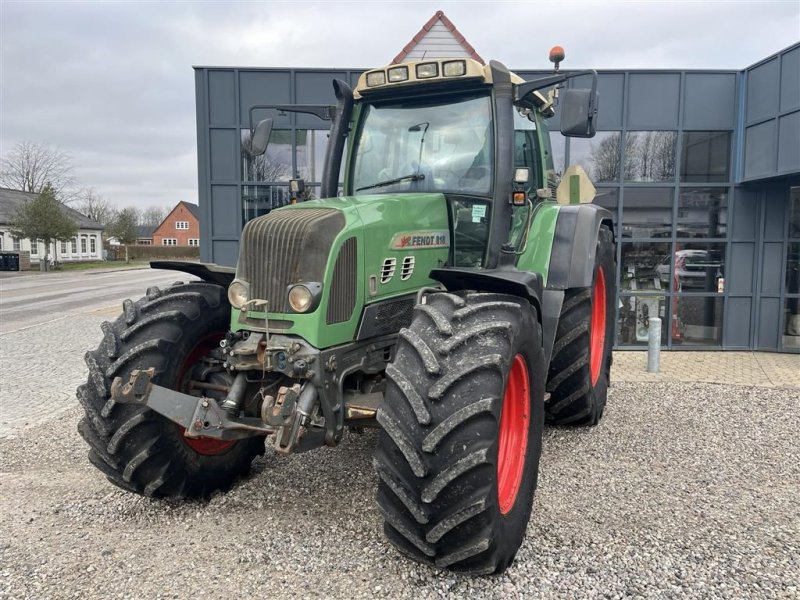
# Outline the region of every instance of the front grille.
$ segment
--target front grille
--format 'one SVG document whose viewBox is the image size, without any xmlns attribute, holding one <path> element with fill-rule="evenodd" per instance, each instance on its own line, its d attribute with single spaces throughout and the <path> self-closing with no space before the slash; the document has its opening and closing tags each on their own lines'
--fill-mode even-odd
<svg viewBox="0 0 800 600">
<path fill-rule="evenodd" d="M 333 324 L 348 321 L 352 315 L 356 302 L 357 278 L 357 240 L 354 236 L 342 243 L 333 271 L 326 318 L 326 324 Z"/>
<path fill-rule="evenodd" d="M 286 209 L 273 212 L 249 221 L 243 230 L 239 260 L 237 267 L 237 277 L 249 282 L 251 299 L 268 300 L 270 312 L 285 313 L 291 312 L 287 296 L 287 287 L 291 284 L 301 282 L 322 282 L 328 257 L 334 240 L 345 225 L 343 213 L 334 209 L 322 208 Z"/>
</svg>

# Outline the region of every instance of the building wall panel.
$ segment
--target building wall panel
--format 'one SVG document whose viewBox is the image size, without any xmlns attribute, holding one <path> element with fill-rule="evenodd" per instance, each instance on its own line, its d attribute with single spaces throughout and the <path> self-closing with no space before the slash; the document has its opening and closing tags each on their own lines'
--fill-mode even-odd
<svg viewBox="0 0 800 600">
<path fill-rule="evenodd" d="M 631 73 L 629 77 L 627 124 L 629 129 L 655 130 L 660 129 L 677 129 L 678 125 L 679 92 L 680 86 L 680 75 L 676 73 Z"/>
<path fill-rule="evenodd" d="M 735 92 L 736 78 L 734 74 L 728 73 L 723 74 L 687 73 L 685 80 L 683 123 L 683 129 L 687 130 L 726 129 L 733 129 L 735 121 Z"/>
<path fill-rule="evenodd" d="M 780 108 L 780 112 L 784 112 L 795 109 L 800 108 L 800 47 L 799 47 L 782 55 L 781 60 Z"/>
<path fill-rule="evenodd" d="M 778 148 L 777 169 L 778 173 L 795 172 L 800 170 L 800 111 L 783 116 L 778 119 Z"/>
<path fill-rule="evenodd" d="M 222 71 L 212 70 L 208 72 L 208 90 L 209 122 L 212 124 L 220 124 L 227 125 L 235 123 L 236 119 L 235 92 L 235 76 L 233 70 L 228 70 Z"/>
</svg>

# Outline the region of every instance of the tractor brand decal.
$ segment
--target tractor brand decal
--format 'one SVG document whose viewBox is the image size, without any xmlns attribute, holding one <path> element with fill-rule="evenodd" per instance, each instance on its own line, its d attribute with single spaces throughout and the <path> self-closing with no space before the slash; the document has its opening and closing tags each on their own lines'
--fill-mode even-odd
<svg viewBox="0 0 800 600">
<path fill-rule="evenodd" d="M 390 247 L 396 250 L 411 248 L 444 248 L 449 247 L 449 232 L 445 231 L 423 231 L 421 232 L 406 232 L 396 234 L 393 238 Z"/>
</svg>

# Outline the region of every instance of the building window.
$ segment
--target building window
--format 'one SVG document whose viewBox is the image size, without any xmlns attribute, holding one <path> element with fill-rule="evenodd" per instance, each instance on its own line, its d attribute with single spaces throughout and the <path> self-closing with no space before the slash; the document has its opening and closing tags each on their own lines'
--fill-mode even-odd
<svg viewBox="0 0 800 600">
<path fill-rule="evenodd" d="M 71 252 L 75 254 L 79 253 L 78 252 L 78 241 L 77 237 L 73 237 L 75 238 L 72 238 L 71 247 Z"/>
<path fill-rule="evenodd" d="M 33 255 L 38 255 L 38 239 L 33 239 L 35 240 L 31 240 L 31 247 L 30 254 Z"/>
<path fill-rule="evenodd" d="M 176 230 L 188 230 L 189 228 L 189 222 L 187 221 L 176 221 L 175 224 Z"/>
<path fill-rule="evenodd" d="M 624 192 L 622 223 L 622 236 L 634 238 L 672 238 L 672 226 L 673 188 L 639 187 L 625 187 Z"/>
<path fill-rule="evenodd" d="M 12 237 L 12 249 L 17 252 L 21 251 L 21 249 L 20 238 L 16 237 Z"/>
<path fill-rule="evenodd" d="M 67 241 L 62 240 L 60 243 L 60 251 L 62 255 L 68 253 L 67 245 Z"/>
<path fill-rule="evenodd" d="M 282 181 L 289 181 L 293 172 L 292 161 L 292 130 L 277 130 L 273 129 L 271 133 L 266 151 L 263 155 L 252 157 L 243 150 L 241 154 L 242 176 L 243 181 L 265 182 Z M 242 129 L 241 134 L 243 139 L 251 133 L 246 129 Z"/>
<path fill-rule="evenodd" d="M 570 142 L 570 164 L 577 164 L 583 167 L 591 180 L 596 183 L 620 181 L 620 146 L 621 134 L 617 132 L 597 132 L 594 138 L 588 139 L 573 138 Z"/>
<path fill-rule="evenodd" d="M 309 182 L 314 182 L 321 181 L 325 155 L 328 142 L 328 130 L 296 130 L 296 155 L 297 167 L 300 177 Z"/>
<path fill-rule="evenodd" d="M 640 131 L 636 132 L 627 132 L 624 151 L 624 175 L 625 181 L 638 182 L 659 182 L 673 180 L 675 176 L 676 158 L 675 159 L 677 134 L 672 131 Z"/>
<path fill-rule="evenodd" d="M 81 244 L 81 253 L 86 255 L 87 251 L 87 240 L 86 236 L 81 236 L 80 240 Z"/>
<path fill-rule="evenodd" d="M 728 192 L 727 188 L 681 188 L 678 205 L 677 228 L 676 237 L 699 238 L 725 238 L 727 233 L 727 220 Z"/>
<path fill-rule="evenodd" d="M 4 232 L 0 232 L 0 251 L 3 250 L 3 244 L 4 236 Z"/>
<path fill-rule="evenodd" d="M 732 133 L 728 131 L 696 131 L 683 133 L 681 159 L 680 176 L 681 182 L 729 182 L 730 143 Z"/>
<path fill-rule="evenodd" d="M 96 237 L 92 236 L 90 239 L 90 252 L 95 254 L 97 250 L 96 245 Z"/>
<path fill-rule="evenodd" d="M 191 246 L 199 246 L 199 239 L 197 238 L 190 238 L 188 241 L 188 245 Z"/>
<path fill-rule="evenodd" d="M 176 246 L 177 244 L 177 239 L 173 238 L 162 238 L 162 245 L 167 246 Z"/>
</svg>

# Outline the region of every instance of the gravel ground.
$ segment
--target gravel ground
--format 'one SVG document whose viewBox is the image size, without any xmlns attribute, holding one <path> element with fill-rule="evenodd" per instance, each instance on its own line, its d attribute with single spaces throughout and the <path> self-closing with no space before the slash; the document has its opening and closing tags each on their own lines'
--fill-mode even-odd
<svg viewBox="0 0 800 600">
<path fill-rule="evenodd" d="M 178 504 L 141 498 L 115 489 L 86 461 L 84 444 L 75 431 L 79 410 L 72 407 L 54 419 L 0 442 L 0 598 L 113 598 L 256 597 L 439 598 L 443 597 L 522 598 L 648 597 L 653 598 L 798 598 L 800 594 L 800 454 L 800 409 L 797 389 L 768 389 L 705 384 L 621 384 L 613 384 L 606 416 L 598 428 L 581 430 L 547 428 L 539 489 L 528 534 L 515 563 L 503 576 L 474 579 L 431 569 L 402 559 L 383 539 L 379 514 L 373 501 L 376 479 L 370 466 L 375 434 L 349 435 L 341 446 L 286 458 L 268 457 L 256 462 L 253 477 L 209 501 Z"/>
</svg>

